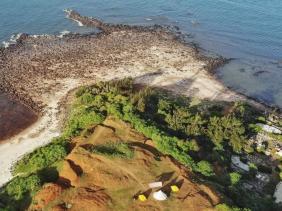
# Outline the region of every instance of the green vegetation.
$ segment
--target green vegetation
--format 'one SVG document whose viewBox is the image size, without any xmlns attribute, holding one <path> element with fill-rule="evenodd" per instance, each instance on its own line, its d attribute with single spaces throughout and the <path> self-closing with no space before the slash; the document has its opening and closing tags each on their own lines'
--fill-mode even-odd
<svg viewBox="0 0 282 211">
<path fill-rule="evenodd" d="M 208 161 L 201 161 L 197 163 L 197 167 L 196 171 L 200 173 L 205 176 L 210 176 L 214 175 L 212 166 L 211 165 Z"/>
<path fill-rule="evenodd" d="M 243 209 L 232 207 L 229 206 L 225 204 L 220 204 L 215 207 L 216 211 L 252 211 L 249 209 L 243 208 Z"/>
<path fill-rule="evenodd" d="M 281 210 L 281 206 L 279 210 L 279 206 L 273 202 L 273 200 L 271 196 L 266 196 L 264 197 L 254 191 L 250 192 L 250 190 L 247 190 L 243 188 L 241 183 L 236 183 L 238 184 L 234 186 L 230 186 L 227 191 L 228 191 L 228 195 L 238 207 L 246 207 L 250 209 L 250 210 L 267 211 L 267 210 L 272 211 Z"/>
<path fill-rule="evenodd" d="M 126 143 L 118 142 L 109 142 L 109 143 L 102 145 L 97 145 L 90 147 L 92 148 L 86 149 L 93 153 L 95 153 L 107 156 L 113 158 L 123 158 L 128 159 L 133 158 L 134 154 L 134 152 L 132 148 Z"/>
<path fill-rule="evenodd" d="M 218 162 L 224 167 L 228 168 L 230 164 L 230 155 L 235 152 L 239 153 L 245 150 L 251 151 L 246 140 L 257 131 L 252 127 L 261 115 L 258 111 L 248 105 L 241 103 L 230 103 L 199 101 L 198 103 L 192 102 L 186 97 L 178 96 L 174 96 L 162 90 L 146 88 L 137 88 L 132 85 L 131 78 L 119 81 L 102 82 L 80 90 L 78 97 L 83 100 L 84 106 L 98 109 L 104 116 L 111 115 L 130 123 L 134 129 L 142 133 L 147 137 L 153 140 L 157 149 L 161 152 L 171 156 L 179 162 L 192 170 L 212 179 L 221 175 L 215 175 L 213 168 L 213 163 Z M 227 196 L 234 199 L 235 204 L 255 210 L 274 210 L 270 199 L 261 197 L 255 194 L 251 196 L 241 190 L 240 186 L 242 178 L 238 173 L 230 172 L 226 175 L 228 175 L 230 187 L 222 186 Z M 262 202 L 258 205 L 257 200 Z"/>
<path fill-rule="evenodd" d="M 280 163 L 277 167 L 277 172 L 278 170 L 280 180 L 282 180 L 282 160 L 280 160 Z"/>
<path fill-rule="evenodd" d="M 21 160 L 16 163 L 13 169 L 13 174 L 17 176 L 0 190 L 0 210 L 14 211 L 21 210 L 25 210 L 31 202 L 32 198 L 36 191 L 40 189 L 41 185 L 47 182 L 52 182 L 58 180 L 58 175 L 55 163 L 61 160 L 67 155 L 68 151 L 68 143 L 66 139 L 62 138 L 56 138 L 49 144 L 43 147 L 37 149 L 33 152 L 24 156 Z"/>
<path fill-rule="evenodd" d="M 41 186 L 42 181 L 38 175 L 30 175 L 27 177 L 16 177 L 11 181 L 3 188 L 0 191 L 0 210 L 14 211 L 21 210 L 22 210 L 28 206 L 31 201 L 32 197 Z M 6 205 L 2 209 L 1 205 Z"/>
<path fill-rule="evenodd" d="M 37 149 L 33 152 L 25 156 L 18 162 L 16 164 L 14 167 L 13 172 L 14 175 L 21 174 L 28 175 L 32 173 L 34 173 L 45 168 L 62 159 L 66 156 L 68 152 L 67 147 L 67 143 L 65 139 L 61 138 L 56 138 L 58 139 L 55 139 L 49 144 L 43 147 Z"/>
<path fill-rule="evenodd" d="M 277 134 L 269 133 L 268 135 L 274 139 L 278 141 L 282 142 L 282 135 L 281 134 Z"/>
<path fill-rule="evenodd" d="M 231 185 L 233 186 L 237 184 L 238 184 L 238 183 L 240 180 L 242 176 L 238 173 L 237 172 L 233 172 L 229 174 L 230 178 Z"/>
<path fill-rule="evenodd" d="M 97 108 L 89 106 L 88 107 L 84 106 L 78 106 L 73 108 L 65 128 L 64 131 L 64 137 L 71 137 L 78 136 L 84 128 L 86 128 L 94 124 L 98 124 L 103 122 L 106 116 L 97 109 Z M 82 97 L 82 102 L 87 102 L 90 100 L 85 100 L 83 95 Z"/>
<path fill-rule="evenodd" d="M 241 152 L 242 148 L 246 144 L 245 129 L 242 122 L 234 116 L 232 114 L 227 116 L 221 117 L 211 117 L 209 123 L 207 130 L 207 134 L 209 138 L 210 138 L 217 148 L 222 149 L 224 140 L 229 142 L 229 143 L 232 147 L 234 152 Z"/>
<path fill-rule="evenodd" d="M 246 140 L 260 129 L 254 125 L 258 120 L 263 121 L 260 112 L 246 104 L 202 101 L 192 101 L 185 97 L 173 95 L 163 90 L 135 87 L 129 77 L 120 81 L 100 82 L 92 86 L 80 88 L 76 94 L 76 98 L 61 138 L 54 140 L 49 144 L 36 150 L 25 157 L 15 165 L 13 172 L 17 175 L 25 176 L 25 178 L 18 177 L 3 188 L 1 192 L 5 199 L 0 198 L 0 205 L 10 206 L 10 200 L 18 201 L 23 199 L 27 201 L 40 185 L 47 181 L 55 181 L 57 174 L 52 167 L 66 156 L 68 152 L 68 139 L 80 135 L 86 134 L 89 128 L 104 121 L 106 117 L 110 115 L 122 120 L 131 124 L 134 129 L 153 140 L 155 147 L 162 153 L 170 156 L 196 173 L 200 173 L 207 180 L 216 184 L 219 189 L 239 207 L 246 207 L 252 210 L 274 210 L 273 199 L 249 193 L 242 186 L 242 182 L 248 178 L 230 170 L 230 160 L 233 153 L 248 152 L 252 151 Z M 113 158 L 117 157 L 131 159 L 134 155 L 134 151 L 128 144 L 116 142 L 102 145 L 95 145 L 86 150 Z M 238 211 L 247 209 L 233 208 L 222 203 L 215 208 L 220 211 L 230 210 Z M 216 165 L 224 169 L 224 175 L 217 175 L 214 170 Z M 24 185 L 23 180 L 30 178 L 30 183 Z M 254 166 L 250 166 L 253 172 L 258 170 Z M 18 184 L 19 190 L 17 190 L 14 184 Z M 35 176 L 41 180 L 34 180 Z M 51 168 L 53 173 L 49 174 Z M 24 204 L 19 206 L 23 208 Z M 220 180 L 217 178 L 225 178 Z"/>
</svg>

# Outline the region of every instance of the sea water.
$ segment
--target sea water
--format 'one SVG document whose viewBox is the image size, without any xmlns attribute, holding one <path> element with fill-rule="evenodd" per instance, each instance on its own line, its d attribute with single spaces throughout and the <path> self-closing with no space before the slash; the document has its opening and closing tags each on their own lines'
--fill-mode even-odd
<svg viewBox="0 0 282 211">
<path fill-rule="evenodd" d="M 62 9 L 68 8 L 77 10 L 83 15 L 98 17 L 108 22 L 117 23 L 149 25 L 154 24 L 177 25 L 183 31 L 192 35 L 193 41 L 197 42 L 202 48 L 211 53 L 234 59 L 231 63 L 218 70 L 217 75 L 225 84 L 240 92 L 264 101 L 264 102 L 282 107 L 282 0 L 276 0 L 154 0 L 47 0 L 0 0 L 0 43 L 9 41 L 11 36 L 23 32 L 31 34 L 59 34 L 67 31 L 85 33 L 93 30 L 85 27 L 79 27 L 76 23 L 66 19 Z"/>
</svg>

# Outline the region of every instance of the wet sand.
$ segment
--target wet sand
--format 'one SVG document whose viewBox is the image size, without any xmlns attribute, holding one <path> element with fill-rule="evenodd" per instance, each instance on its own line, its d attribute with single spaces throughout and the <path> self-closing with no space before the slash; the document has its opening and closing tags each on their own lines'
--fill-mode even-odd
<svg viewBox="0 0 282 211">
<path fill-rule="evenodd" d="M 9 138 L 19 133 L 29 126 L 36 122 L 37 118 L 37 117 L 36 113 L 24 105 L 14 100 L 9 98 L 6 94 L 0 93 L 0 143 Z"/>
<path fill-rule="evenodd" d="M 63 106 L 66 102 L 66 96 L 69 91 L 81 86 L 104 80 L 118 79 L 126 77 L 132 77 L 139 83 L 165 88 L 179 94 L 205 99 L 227 101 L 246 100 L 255 105 L 261 105 L 228 89 L 212 76 L 211 71 L 224 64 L 227 60 L 221 57 L 217 58 L 209 58 L 202 55 L 195 46 L 183 42 L 181 33 L 177 29 L 158 26 L 144 27 L 106 24 L 96 19 L 80 16 L 77 12 L 68 11 L 68 17 L 88 26 L 100 28 L 101 32 L 97 34 L 80 35 L 76 34 L 70 34 L 63 37 L 51 36 L 31 36 L 23 34 L 15 45 L 0 50 L 0 90 L 14 97 L 39 115 L 38 121 L 28 128 L 17 135 L 8 139 L 5 144 L 0 145 L 0 186 L 9 181 L 12 177 L 10 170 L 13 163 L 32 150 L 50 142 L 53 137 L 60 135 L 61 121 L 64 115 Z"/>
</svg>

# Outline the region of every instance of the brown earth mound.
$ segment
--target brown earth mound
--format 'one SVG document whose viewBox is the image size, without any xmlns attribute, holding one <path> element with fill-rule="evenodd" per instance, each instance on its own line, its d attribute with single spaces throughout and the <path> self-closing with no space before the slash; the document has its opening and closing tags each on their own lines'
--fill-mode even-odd
<svg viewBox="0 0 282 211">
<path fill-rule="evenodd" d="M 51 210 L 65 209 L 66 207 L 70 210 L 87 210 L 91 211 L 106 210 L 146 210 L 150 211 L 155 210 L 187 210 L 191 211 L 212 210 L 214 206 L 220 202 L 220 198 L 218 194 L 207 185 L 197 183 L 192 173 L 183 167 L 175 164 L 175 162 L 168 157 L 163 155 L 155 149 L 151 141 L 147 141 L 145 137 L 132 129 L 124 122 L 109 118 L 101 125 L 95 126 L 93 134 L 86 138 L 76 139 L 77 145 L 67 157 L 60 172 L 59 184 L 64 186 L 64 189 L 55 184 L 50 184 L 44 187 L 34 198 L 38 203 L 30 208 L 30 210 L 43 210 L 47 208 Z M 92 146 L 108 143 L 109 141 L 113 142 L 120 141 L 127 142 L 134 151 L 134 158 L 128 158 L 110 157 L 102 154 L 92 153 L 87 150 Z M 162 181 L 164 185 L 160 189 L 167 194 L 169 198 L 167 201 L 160 202 L 153 199 L 152 193 L 158 189 L 150 189 L 147 184 L 156 181 Z M 148 197 L 147 201 L 143 202 L 133 199 L 138 193 L 142 193 Z M 170 186 L 175 184 L 180 188 L 180 192 L 172 193 Z"/>
</svg>

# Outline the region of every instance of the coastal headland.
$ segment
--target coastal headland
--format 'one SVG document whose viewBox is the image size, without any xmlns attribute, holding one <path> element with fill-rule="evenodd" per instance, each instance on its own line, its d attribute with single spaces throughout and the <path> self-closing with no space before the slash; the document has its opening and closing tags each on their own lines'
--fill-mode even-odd
<svg viewBox="0 0 282 211">
<path fill-rule="evenodd" d="M 165 88 L 179 94 L 197 98 L 226 101 L 246 100 L 257 107 L 262 105 L 228 89 L 219 81 L 214 78 L 211 72 L 218 67 L 225 64 L 228 60 L 222 57 L 212 58 L 205 56 L 193 45 L 184 42 L 181 34 L 177 29 L 172 27 L 152 26 L 148 27 L 107 24 L 97 19 L 90 17 L 85 17 L 74 11 L 67 10 L 67 17 L 78 22 L 82 25 L 99 28 L 100 32 L 91 34 L 70 34 L 60 37 L 51 35 L 35 36 L 23 34 L 18 38 L 17 43 L 0 49 L 0 90 L 10 95 L 34 111 L 39 115 L 39 120 L 30 127 L 19 134 L 9 139 L 4 144 L 0 145 L 0 165 L 1 169 L 0 186 L 11 179 L 10 169 L 14 162 L 27 153 L 51 141 L 51 138 L 56 136 L 60 133 L 61 121 L 64 116 L 63 108 L 67 94 L 74 89 L 84 85 L 92 84 L 98 81 L 131 77 L 138 83 Z"/>
</svg>

